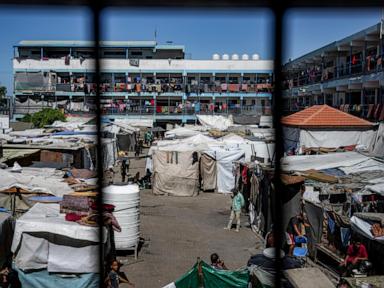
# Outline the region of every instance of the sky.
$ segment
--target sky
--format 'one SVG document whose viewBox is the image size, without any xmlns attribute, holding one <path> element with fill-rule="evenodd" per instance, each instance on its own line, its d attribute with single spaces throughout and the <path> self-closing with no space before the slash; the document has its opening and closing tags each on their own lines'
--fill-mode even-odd
<svg viewBox="0 0 384 288">
<path fill-rule="evenodd" d="M 262 59 L 273 59 L 273 23 L 273 15 L 268 9 L 249 10 L 172 10 L 168 9 L 156 10 L 110 8 L 103 11 L 101 19 L 102 23 L 102 40 L 153 40 L 156 29 L 158 44 L 164 44 L 169 40 L 176 44 L 185 45 L 187 56 L 193 59 L 211 59 L 213 53 L 225 54 L 259 54 Z M 0 34 L 2 38 L 0 44 L 0 85 L 6 85 L 9 95 L 13 94 L 12 66 L 13 46 L 22 40 L 92 40 L 92 18 L 89 10 L 85 8 L 74 7 L 70 8 L 61 7 L 32 9 L 23 7 L 0 6 Z M 310 51 L 347 36 L 379 22 L 381 13 L 380 9 L 372 10 L 339 10 L 335 11 L 301 10 L 295 9 L 287 12 L 284 19 L 284 26 L 286 30 L 284 62 L 290 58 L 294 59 Z"/>
</svg>

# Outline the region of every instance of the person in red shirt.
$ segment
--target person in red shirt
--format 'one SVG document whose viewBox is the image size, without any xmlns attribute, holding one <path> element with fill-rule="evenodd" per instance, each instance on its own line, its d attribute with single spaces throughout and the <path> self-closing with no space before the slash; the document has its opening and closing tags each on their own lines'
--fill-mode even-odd
<svg viewBox="0 0 384 288">
<path fill-rule="evenodd" d="M 359 268 L 361 262 L 367 260 L 368 260 L 368 254 L 366 248 L 360 241 L 356 240 L 352 240 L 350 245 L 349 245 L 347 250 L 347 254 L 344 261 L 344 262 L 340 265 L 346 269 L 347 276 L 351 274 L 352 270 L 355 269 Z"/>
</svg>

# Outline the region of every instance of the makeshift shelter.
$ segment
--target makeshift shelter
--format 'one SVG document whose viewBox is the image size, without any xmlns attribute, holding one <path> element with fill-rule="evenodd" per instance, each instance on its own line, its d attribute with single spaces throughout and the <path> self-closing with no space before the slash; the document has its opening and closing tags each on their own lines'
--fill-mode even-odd
<svg viewBox="0 0 384 288">
<path fill-rule="evenodd" d="M 249 277 L 249 273 L 247 269 L 231 270 L 222 270 L 216 269 L 212 267 L 203 261 L 198 261 L 190 270 L 174 282 L 170 283 L 162 288 L 202 288 L 200 287 L 209 288 L 214 288 L 218 287 L 225 288 L 248 288 Z"/>
<path fill-rule="evenodd" d="M 65 220 L 65 215 L 59 213 L 59 204 L 45 204 L 37 203 L 26 213 L 17 220 L 11 249 L 15 256 L 15 268 L 19 273 L 19 277 L 23 287 L 35 287 L 38 282 L 43 287 L 69 287 L 69 285 L 74 284 L 78 287 L 93 287 L 98 285 L 99 277 L 99 248 L 100 238 L 99 227 L 80 225 L 75 222 L 70 222 Z M 69 273 L 78 277 L 63 278 L 58 274 Z M 105 236 L 100 243 L 106 243 L 106 231 L 102 234 Z M 44 277 L 40 279 L 43 273 Z"/>
<path fill-rule="evenodd" d="M 217 174 L 216 159 L 205 153 L 204 152 L 201 156 L 200 161 L 200 169 L 201 183 L 201 187 L 202 191 L 215 190 L 217 186 Z"/>
<path fill-rule="evenodd" d="M 203 153 L 207 155 L 213 159 L 215 159 L 217 171 L 216 173 L 217 181 L 216 179 L 217 187 L 217 192 L 222 193 L 230 193 L 235 186 L 235 177 L 233 173 L 234 162 L 244 160 L 244 155 L 245 155 L 243 151 L 239 149 L 224 149 L 217 147 L 212 147 Z"/>
<path fill-rule="evenodd" d="M 209 129 L 216 129 L 222 131 L 224 131 L 234 124 L 231 114 L 228 118 L 223 116 L 213 115 L 196 115 L 197 118 L 201 125 Z"/>
<path fill-rule="evenodd" d="M 297 150 L 301 147 L 314 148 L 336 148 L 357 145 L 363 145 L 367 148 L 371 146 L 377 132 L 373 130 L 374 124 L 366 120 L 357 117 L 334 108 L 327 105 L 315 105 L 303 110 L 282 118 L 284 145 L 284 151 L 288 152 L 293 150 Z"/>
<path fill-rule="evenodd" d="M 196 196 L 199 191 L 199 157 L 198 152 L 190 149 L 190 147 L 179 147 L 176 149 L 158 150 L 154 150 L 152 155 L 153 167 L 153 193 L 159 195 L 167 194 L 177 196 Z"/>
</svg>

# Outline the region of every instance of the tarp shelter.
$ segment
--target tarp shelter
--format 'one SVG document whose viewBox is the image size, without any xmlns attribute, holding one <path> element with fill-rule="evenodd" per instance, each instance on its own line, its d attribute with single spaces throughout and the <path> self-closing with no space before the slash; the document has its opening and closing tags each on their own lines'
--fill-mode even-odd
<svg viewBox="0 0 384 288">
<path fill-rule="evenodd" d="M 10 172 L 10 169 L 4 170 L 0 170 L 0 192 L 6 192 L 13 188 L 19 188 L 32 193 L 45 193 L 60 197 L 66 194 L 73 192 L 72 188 L 67 183 L 63 181 L 63 177 L 64 173 L 61 171 L 56 171 L 55 169 L 45 168 L 28 168 L 24 167 L 22 171 L 18 173 Z"/>
<path fill-rule="evenodd" d="M 46 271 L 46 278 L 39 283 L 51 283 L 47 286 L 43 285 L 42 287 L 68 287 L 72 280 L 64 281 L 57 281 L 63 285 L 58 286 L 55 280 L 58 274 L 47 274 L 50 273 L 68 273 L 75 274 L 80 276 L 84 275 L 89 281 L 89 286 L 79 286 L 82 287 L 92 287 L 94 284 L 95 277 L 86 277 L 85 273 L 99 274 L 99 248 L 100 232 L 99 227 L 81 225 L 75 222 L 70 222 L 65 220 L 65 214 L 59 214 L 59 204 L 45 204 L 37 203 L 26 213 L 17 220 L 11 249 L 15 256 L 15 264 L 16 268 L 31 276 L 31 278 L 24 275 L 20 278 L 23 287 L 36 287 L 29 284 L 38 282 L 33 271 L 40 270 Z M 101 242 L 106 244 L 107 231 L 103 232 L 104 237 Z"/>
<path fill-rule="evenodd" d="M 199 127 L 193 127 L 195 128 L 189 127 L 177 127 L 175 128 L 170 130 L 166 132 L 165 133 L 165 138 L 167 139 L 171 139 L 175 138 L 179 139 L 181 138 L 185 138 L 197 135 L 202 133 L 202 130 L 206 130 Z"/>
<path fill-rule="evenodd" d="M 203 152 L 212 158 L 216 160 L 217 176 L 217 192 L 222 193 L 230 193 L 235 186 L 235 176 L 233 172 L 234 162 L 244 160 L 244 152 L 240 149 L 224 149 L 216 147 L 211 147 L 210 150 Z"/>
<path fill-rule="evenodd" d="M 200 287 L 209 288 L 248 288 L 249 274 L 248 269 L 230 270 L 222 270 L 216 269 L 205 263 L 202 261 L 195 264 L 192 269 L 182 276 L 176 281 L 165 286 L 162 288 L 202 288 Z"/>
<path fill-rule="evenodd" d="M 377 131 L 376 136 L 370 148 L 371 155 L 377 157 L 384 157 L 384 123 L 381 123 Z"/>
<path fill-rule="evenodd" d="M 199 191 L 199 156 L 197 151 L 191 150 L 187 146 L 185 150 L 178 148 L 180 149 L 172 150 L 154 150 L 152 155 L 153 167 L 153 193 L 159 195 L 167 194 L 177 196 L 196 196 Z"/>
<path fill-rule="evenodd" d="M 217 186 L 217 173 L 216 160 L 212 157 L 205 153 L 204 152 L 201 156 L 200 161 L 200 169 L 201 183 L 201 187 L 202 191 L 215 190 Z"/>
<path fill-rule="evenodd" d="M 371 228 L 374 223 L 380 223 L 381 227 L 383 227 L 384 221 L 384 213 L 355 213 L 350 220 L 352 229 L 354 234 L 359 236 L 358 237 L 365 246 L 366 246 L 368 254 L 369 261 L 371 261 L 373 265 L 376 274 L 384 274 L 384 266 L 382 265 L 384 256 L 384 236 L 375 237 L 372 233 Z"/>
<path fill-rule="evenodd" d="M 284 151 L 287 152 L 293 149 L 297 150 L 301 146 L 315 148 L 323 147 L 324 148 L 335 148 L 356 145 L 363 145 L 370 148 L 377 132 L 373 130 L 374 124 L 366 120 L 357 117 L 334 108 L 327 105 L 315 105 L 303 110 L 282 118 L 284 146 Z"/>
<path fill-rule="evenodd" d="M 209 129 L 216 129 L 222 131 L 223 131 L 227 130 L 230 126 L 234 125 L 234 123 L 232 117 L 230 116 L 227 118 L 223 116 L 213 115 L 196 115 L 197 118 L 201 125 Z"/>
</svg>

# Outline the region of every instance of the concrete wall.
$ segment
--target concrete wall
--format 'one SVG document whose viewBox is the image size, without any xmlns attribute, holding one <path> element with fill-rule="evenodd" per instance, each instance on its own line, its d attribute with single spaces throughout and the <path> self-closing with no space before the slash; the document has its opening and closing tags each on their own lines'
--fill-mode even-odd
<svg viewBox="0 0 384 288">
<path fill-rule="evenodd" d="M 188 71 L 207 71 L 205 72 L 215 71 L 219 73 L 221 71 L 235 71 L 247 73 L 260 71 L 269 72 L 273 72 L 273 61 L 269 60 L 169 60 L 149 60 L 140 59 L 139 63 L 139 67 L 131 66 L 128 59 L 104 59 L 101 61 L 102 71 L 126 71 L 130 72 L 151 71 L 177 72 Z M 74 71 L 94 71 L 95 60 L 87 59 L 80 63 L 79 59 L 70 59 L 70 65 L 65 65 L 64 59 L 34 60 L 33 59 L 19 60 L 13 59 L 13 67 L 16 71 L 39 70 Z"/>
</svg>

